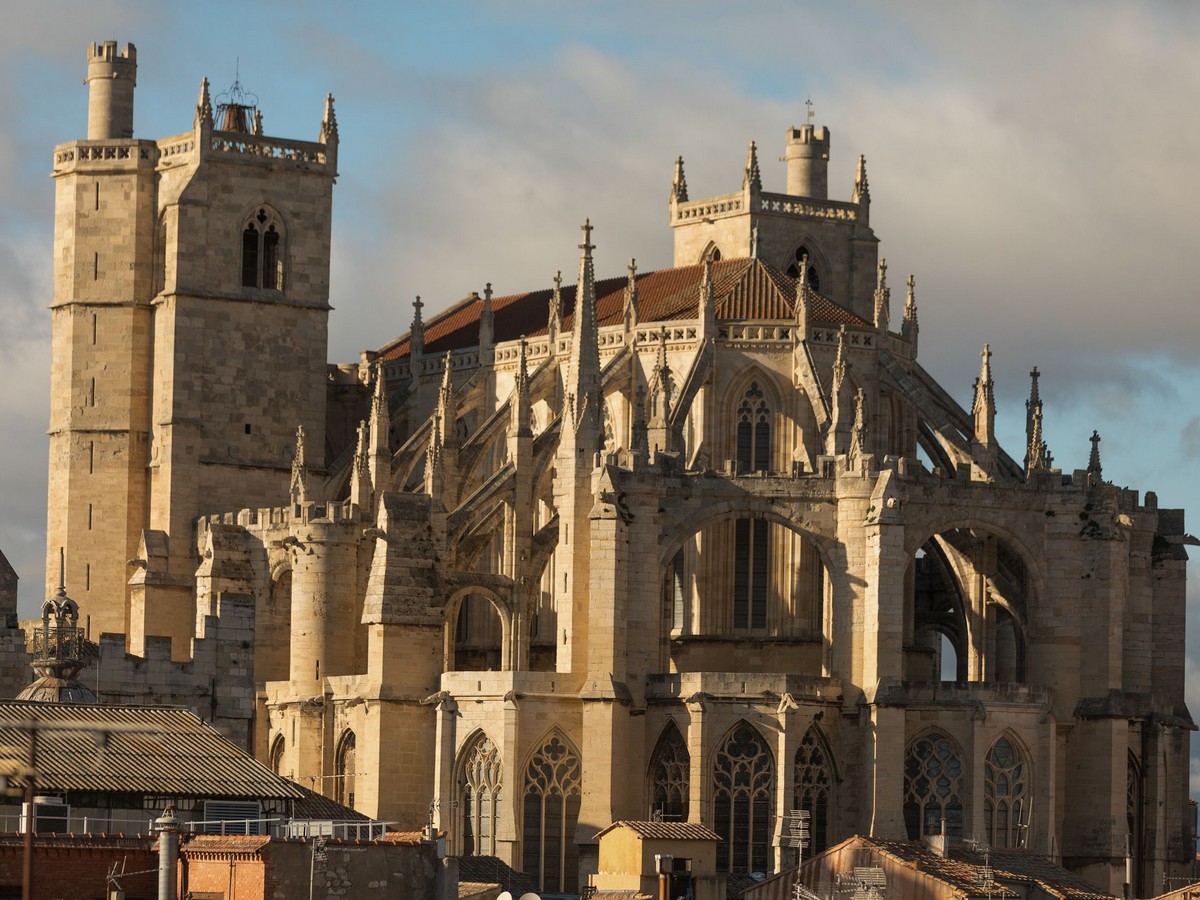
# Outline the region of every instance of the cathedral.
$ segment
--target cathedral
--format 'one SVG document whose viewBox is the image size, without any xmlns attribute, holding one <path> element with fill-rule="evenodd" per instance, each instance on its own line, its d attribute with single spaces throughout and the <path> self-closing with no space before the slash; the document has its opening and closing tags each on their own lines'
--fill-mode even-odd
<svg viewBox="0 0 1200 900">
<path fill-rule="evenodd" d="M 327 363 L 331 208 L 339 138 L 333 100 L 326 98 L 315 141 L 267 137 L 260 111 L 236 91 L 215 103 L 203 81 L 189 130 L 158 140 L 133 137 L 136 49 L 107 42 L 88 49 L 88 136 L 54 148 L 55 220 L 48 569 L 57 578 L 60 547 L 81 619 L 131 661 L 153 655 L 189 700 L 276 770 L 381 820 L 444 830 L 451 856 L 493 856 L 552 892 L 578 892 L 597 865 L 597 833 L 619 820 L 690 821 L 716 833 L 719 872 L 777 871 L 795 864 L 793 811 L 808 814 L 809 856 L 855 834 L 895 840 L 930 835 L 1038 853 L 1119 894 L 1130 854 L 1134 896 L 1154 895 L 1165 878 L 1189 872 L 1196 836 L 1187 794 L 1190 715 L 1184 703 L 1185 533 L 1182 511 L 1104 480 L 1097 434 L 1085 467 L 1057 469 L 1043 437 L 1037 369 L 1030 374 L 1025 446 L 1011 454 L 997 444 L 990 348 L 983 346 L 969 410 L 919 363 L 918 291 L 910 274 L 897 290 L 870 220 L 871 194 L 863 156 L 842 200 L 830 198 L 831 132 L 808 121 L 784 134 L 784 190 L 767 190 L 753 142 L 726 195 L 691 198 L 681 157 L 665 189 L 674 267 L 654 272 L 600 256 L 606 222 L 580 227 L 577 270 L 515 293 L 476 292 L 425 318 L 418 298 L 408 332 L 344 366 Z M 247 703 L 219 710 L 217 692 L 240 685 Z"/>
</svg>

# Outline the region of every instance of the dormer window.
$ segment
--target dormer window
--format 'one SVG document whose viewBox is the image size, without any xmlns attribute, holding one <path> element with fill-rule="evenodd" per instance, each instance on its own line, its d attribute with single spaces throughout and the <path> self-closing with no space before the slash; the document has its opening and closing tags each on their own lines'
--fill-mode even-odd
<svg viewBox="0 0 1200 900">
<path fill-rule="evenodd" d="M 242 236 L 242 286 L 281 291 L 283 287 L 283 270 L 281 240 L 282 236 L 282 225 L 272 213 L 263 207 L 245 224 Z"/>
</svg>

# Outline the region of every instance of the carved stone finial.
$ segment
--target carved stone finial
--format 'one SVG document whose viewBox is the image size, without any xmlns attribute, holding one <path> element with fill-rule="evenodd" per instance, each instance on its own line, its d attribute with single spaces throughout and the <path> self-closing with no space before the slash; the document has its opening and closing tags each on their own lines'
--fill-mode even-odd
<svg viewBox="0 0 1200 900">
<path fill-rule="evenodd" d="M 320 133 L 320 143 L 328 144 L 337 142 L 339 137 L 333 94 L 326 94 L 324 112 Z"/>
<path fill-rule="evenodd" d="M 861 154 L 858 159 L 855 181 L 851 199 L 851 203 L 862 204 L 869 203 L 870 199 L 870 195 L 865 156 Z"/>
<path fill-rule="evenodd" d="M 757 155 L 755 141 L 750 141 L 748 149 L 743 181 L 743 189 L 759 193 L 762 189 L 761 175 Z"/>
<path fill-rule="evenodd" d="M 686 180 L 684 172 L 684 161 L 682 156 L 678 156 L 675 164 L 675 168 L 671 192 L 671 199 L 675 202 L 688 202 L 688 192 Z"/>
<path fill-rule="evenodd" d="M 1094 430 L 1090 439 L 1091 443 L 1091 448 L 1087 470 L 1089 475 L 1095 475 L 1098 480 L 1102 476 L 1102 470 L 1099 446 L 1101 439 L 1098 431 Z"/>
<path fill-rule="evenodd" d="M 554 284 L 549 303 L 548 318 L 548 330 L 551 341 L 551 353 L 556 352 L 553 344 L 562 330 L 563 325 L 562 310 L 561 284 L 562 280 L 561 270 L 557 270 L 553 280 Z"/>
<path fill-rule="evenodd" d="M 211 130 L 213 126 L 213 110 L 209 88 L 209 83 L 207 78 L 203 77 L 200 84 L 200 88 L 195 117 L 196 124 L 203 126 Z"/>
</svg>

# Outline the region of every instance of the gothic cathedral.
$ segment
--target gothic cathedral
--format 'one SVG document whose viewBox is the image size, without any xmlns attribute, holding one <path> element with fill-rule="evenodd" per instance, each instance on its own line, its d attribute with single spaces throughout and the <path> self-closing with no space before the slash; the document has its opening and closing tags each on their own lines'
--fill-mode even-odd
<svg viewBox="0 0 1200 900">
<path fill-rule="evenodd" d="M 409 332 L 345 366 L 326 363 L 331 213 L 339 131 L 329 97 L 314 141 L 266 137 L 260 111 L 236 92 L 215 104 L 204 81 L 189 131 L 159 140 L 133 138 L 136 50 L 109 41 L 88 51 L 88 137 L 54 149 L 56 188 L 48 568 L 65 547 L 68 580 L 94 635 L 118 633 L 134 658 L 163 649 L 190 679 L 245 685 L 245 710 L 212 714 L 275 769 L 379 819 L 445 830 L 452 855 L 495 855 L 548 890 L 576 891 L 596 865 L 596 833 L 618 819 L 688 820 L 716 831 L 721 871 L 769 871 L 793 864 L 784 816 L 807 809 L 814 852 L 855 833 L 913 839 L 931 831 L 1046 854 L 1110 891 L 1123 882 L 1126 833 L 1132 835 L 1138 896 L 1189 865 L 1195 843 L 1187 796 L 1190 716 L 1184 704 L 1185 537 L 1182 512 L 1103 480 L 1097 434 L 1086 468 L 1057 469 L 1045 445 L 1036 369 L 1027 403 L 1027 443 L 1014 457 L 997 444 L 990 350 L 984 346 L 970 410 L 960 405 L 918 362 L 918 302 L 912 275 L 897 293 L 870 222 L 871 194 L 862 156 L 847 200 L 829 198 L 830 130 L 807 123 L 785 133 L 786 190 L 765 190 L 754 143 L 734 192 L 693 200 L 678 158 L 668 196 L 674 268 L 596 277 L 603 227 L 581 227 L 578 276 L 515 294 L 474 293 L 425 320 L 418 300 Z M 205 672 L 194 647 L 234 609 L 250 616 L 240 664 Z"/>
</svg>

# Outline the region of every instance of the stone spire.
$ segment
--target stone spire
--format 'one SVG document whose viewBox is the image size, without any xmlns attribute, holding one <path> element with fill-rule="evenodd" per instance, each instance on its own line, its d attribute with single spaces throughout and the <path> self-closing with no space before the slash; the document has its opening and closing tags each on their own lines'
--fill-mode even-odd
<svg viewBox="0 0 1200 900">
<path fill-rule="evenodd" d="M 646 416 L 646 391 L 644 385 L 638 385 L 635 394 L 631 441 L 631 450 L 642 454 L 647 454 L 649 446 L 648 435 L 648 426 Z"/>
<path fill-rule="evenodd" d="M 1050 469 L 1053 461 L 1043 436 L 1043 421 L 1042 402 L 1040 398 L 1038 385 L 1039 371 L 1035 366 L 1031 372 L 1031 387 L 1030 396 L 1026 403 L 1027 416 L 1026 431 L 1026 449 L 1025 466 L 1027 474 Z"/>
<path fill-rule="evenodd" d="M 1102 470 L 1099 446 L 1101 438 L 1095 429 L 1090 439 L 1091 443 L 1091 448 L 1087 470 L 1088 476 L 1094 476 L 1094 481 L 1100 481 L 1102 474 Z"/>
<path fill-rule="evenodd" d="M 374 386 L 368 431 L 370 452 L 369 457 L 369 478 L 375 497 L 386 488 L 391 474 L 390 415 L 384 371 L 382 363 L 378 361 L 374 367 Z"/>
<path fill-rule="evenodd" d="M 563 327 L 561 288 L 562 277 L 561 270 L 555 272 L 554 285 L 549 303 L 548 318 L 548 329 L 550 341 L 550 352 L 552 356 L 556 353 L 555 345 Z"/>
<path fill-rule="evenodd" d="M 660 418 L 665 422 L 669 420 L 671 413 L 671 406 L 673 391 L 673 378 L 667 355 L 667 344 L 668 332 L 664 326 L 659 333 L 659 343 L 654 372 L 652 401 L 655 407 L 655 418 Z"/>
<path fill-rule="evenodd" d="M 372 494 L 371 461 L 370 463 L 371 452 L 368 425 L 367 420 L 360 420 L 357 430 L 356 444 L 351 475 L 351 481 L 349 497 L 351 502 L 362 509 L 370 509 Z"/>
<path fill-rule="evenodd" d="M 638 291 L 636 281 L 636 260 L 632 257 L 629 262 L 627 284 L 624 291 L 624 305 L 623 316 L 624 326 L 627 333 L 638 325 Z"/>
<path fill-rule="evenodd" d="M 516 437 L 532 437 L 532 408 L 527 363 L 527 342 L 523 334 L 519 342 L 519 352 L 518 369 L 513 391 L 513 397 L 511 405 L 511 434 Z"/>
<path fill-rule="evenodd" d="M 601 436 L 600 401 L 600 373 L 594 268 L 592 252 L 590 219 L 581 226 L 584 242 L 578 246 L 581 251 L 580 268 L 573 319 L 572 342 L 565 393 L 565 419 L 571 432 L 576 436 L 578 451 L 591 453 L 599 448 Z"/>
<path fill-rule="evenodd" d="M 688 202 L 688 192 L 686 180 L 684 172 L 684 161 L 682 156 L 678 156 L 675 165 L 674 175 L 671 190 L 671 198 L 673 202 Z"/>
<path fill-rule="evenodd" d="M 851 432 L 850 455 L 856 459 L 866 452 L 867 426 L 866 426 L 864 405 L 865 401 L 863 388 L 858 388 L 855 394 L 855 406 L 854 417 Z"/>
<path fill-rule="evenodd" d="M 886 259 L 880 259 L 877 270 L 877 283 L 874 295 L 874 325 L 880 333 L 886 334 L 889 327 L 890 290 L 887 285 L 886 275 L 887 271 L 887 264 Z"/>
<path fill-rule="evenodd" d="M 1025 467 L 1027 473 L 1049 468 L 1051 461 L 1043 435 L 1043 414 L 1039 388 L 1039 371 L 1036 366 L 1030 372 L 1031 384 L 1030 395 L 1026 402 L 1026 446 Z"/>
<path fill-rule="evenodd" d="M 319 142 L 328 145 L 337 143 L 339 139 L 338 128 L 333 98 L 332 94 L 327 94 L 325 99 L 324 112 L 319 135 Z"/>
<path fill-rule="evenodd" d="M 826 435 L 826 454 L 832 456 L 844 451 L 846 447 L 843 436 L 846 430 L 846 409 L 843 398 L 849 365 L 846 359 L 846 344 L 845 325 L 839 328 L 838 342 L 835 359 L 832 369 L 829 395 L 830 407 L 830 418 L 829 429 Z"/>
<path fill-rule="evenodd" d="M 424 353 L 424 325 L 421 313 L 423 306 L 420 295 L 417 295 L 413 303 L 413 316 L 410 331 L 410 346 L 409 353 L 411 361 Z"/>
<path fill-rule="evenodd" d="M 761 176 L 755 142 L 751 140 L 748 147 L 747 157 L 743 180 L 743 189 L 752 192 L 761 192 L 762 188 Z"/>
<path fill-rule="evenodd" d="M 710 257 L 706 257 L 703 264 L 703 270 L 698 307 L 700 326 L 700 336 L 702 340 L 716 337 L 716 320 L 713 275 L 713 262 Z"/>
<path fill-rule="evenodd" d="M 903 314 L 901 329 L 901 335 L 912 343 L 914 355 L 916 355 L 919 329 L 917 310 L 915 298 L 915 280 L 913 275 L 909 274 L 907 281 L 907 294 Z"/>
<path fill-rule="evenodd" d="M 210 95 L 208 78 L 204 77 L 201 81 L 199 95 L 194 118 L 194 127 L 198 126 L 212 130 L 213 126 L 213 109 Z"/>
<path fill-rule="evenodd" d="M 994 384 L 991 373 L 990 362 L 991 353 L 990 346 L 985 344 L 981 356 L 981 367 L 980 374 L 975 383 L 974 399 L 972 409 L 974 420 L 974 436 L 977 443 L 986 448 L 992 448 L 995 443 L 995 413 Z"/>
<path fill-rule="evenodd" d="M 479 324 L 479 347 L 481 351 L 481 355 L 486 351 L 494 347 L 494 316 L 492 308 L 492 285 L 489 281 L 485 286 Z"/>
<path fill-rule="evenodd" d="M 870 204 L 870 195 L 865 156 L 861 154 L 858 158 L 855 180 L 851 198 L 851 203 L 860 204 Z"/>
<path fill-rule="evenodd" d="M 442 440 L 443 446 L 450 443 L 453 439 L 457 423 L 457 405 L 452 377 L 453 363 L 453 356 L 452 351 L 447 351 L 444 360 L 444 367 L 442 379 L 437 396 L 436 413 L 439 418 L 442 432 Z"/>
<path fill-rule="evenodd" d="M 442 421 L 440 415 L 435 413 L 426 456 L 425 481 L 425 492 L 435 499 L 442 499 L 445 491 L 445 477 L 444 454 Z"/>
<path fill-rule="evenodd" d="M 307 472 L 305 460 L 304 430 L 301 425 L 297 430 L 290 484 L 290 491 L 291 503 L 294 505 L 305 502 L 307 498 Z"/>
<path fill-rule="evenodd" d="M 807 339 L 808 325 L 810 311 L 811 297 L 808 282 L 808 257 L 806 253 L 801 260 L 799 274 L 796 281 L 795 298 L 795 307 L 796 337 L 801 342 Z"/>
</svg>

